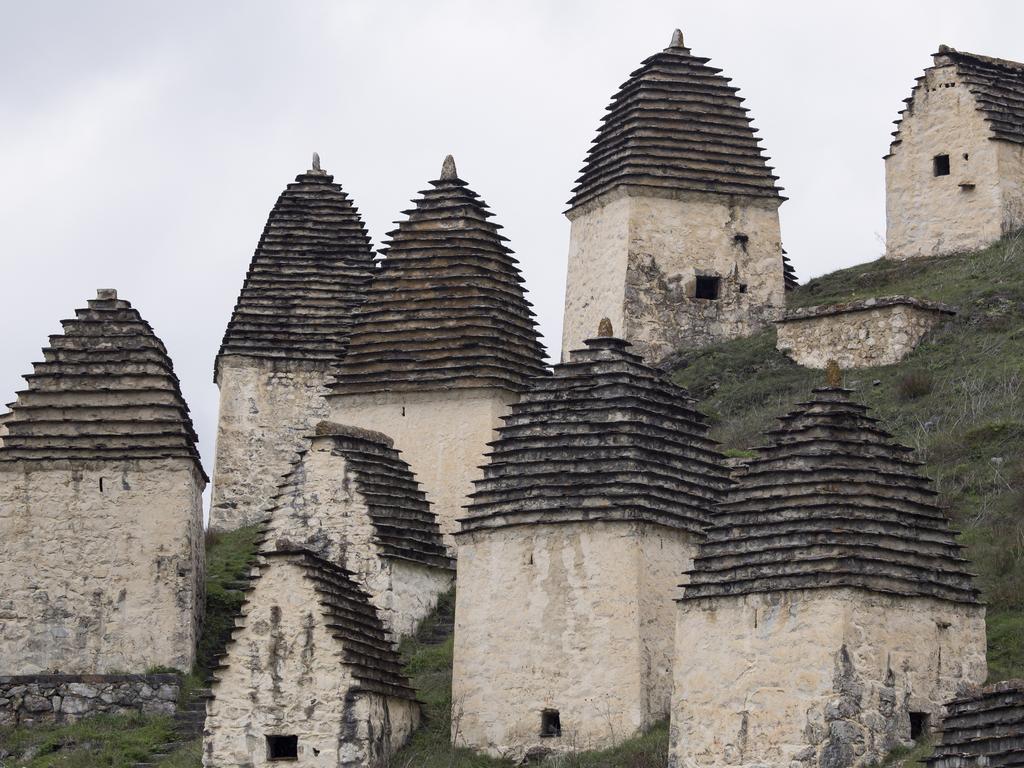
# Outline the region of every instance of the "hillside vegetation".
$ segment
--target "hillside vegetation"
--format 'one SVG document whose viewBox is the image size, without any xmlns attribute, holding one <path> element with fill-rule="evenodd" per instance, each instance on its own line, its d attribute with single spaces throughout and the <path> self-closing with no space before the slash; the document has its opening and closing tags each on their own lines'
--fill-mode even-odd
<svg viewBox="0 0 1024 768">
<path fill-rule="evenodd" d="M 988 604 L 990 680 L 1024 676 L 1024 349 L 1024 243 L 1012 238 L 977 254 L 900 263 L 881 260 L 814 279 L 789 296 L 790 306 L 803 306 L 902 293 L 957 305 L 959 316 L 935 331 L 903 364 L 847 372 L 845 382 L 900 441 L 913 447 L 940 491 L 977 571 Z M 775 333 L 770 329 L 755 336 L 702 350 L 686 357 L 672 375 L 694 395 L 713 422 L 713 434 L 731 455 L 751 455 L 766 428 L 824 381 L 822 373 L 797 366 L 775 350 Z M 128 768 L 171 739 L 169 718 L 95 717 L 74 725 L 0 731 L 0 768 L 93 768 Z M 407 671 L 425 705 L 425 725 L 391 764 L 396 768 L 506 768 L 513 764 L 450 747 L 452 642 L 433 643 L 430 620 L 402 649 Z M 231 628 L 242 595 L 234 589 L 254 556 L 255 528 L 208 538 L 207 614 L 196 671 L 186 680 L 189 688 L 199 687 Z M 668 727 L 664 724 L 607 752 L 570 754 L 558 762 L 567 768 L 660 768 L 666 764 Z M 199 768 L 200 748 L 193 742 L 159 764 L 169 768 Z M 914 766 L 928 746 L 892 755 L 886 766 Z"/>
<path fill-rule="evenodd" d="M 958 316 L 935 331 L 900 365 L 846 371 L 845 382 L 901 442 L 914 448 L 926 474 L 934 479 L 978 575 L 988 607 L 990 681 L 1024 675 L 1024 241 L 1013 237 L 978 253 L 900 263 L 880 260 L 816 278 L 789 295 L 788 305 L 798 307 L 898 294 L 946 302 L 959 308 Z M 771 328 L 755 336 L 705 349 L 686 357 L 673 374 L 678 383 L 687 387 L 713 421 L 713 434 L 732 455 L 747 455 L 762 442 L 761 433 L 823 381 L 823 373 L 799 367 L 775 349 L 775 331 Z"/>
</svg>

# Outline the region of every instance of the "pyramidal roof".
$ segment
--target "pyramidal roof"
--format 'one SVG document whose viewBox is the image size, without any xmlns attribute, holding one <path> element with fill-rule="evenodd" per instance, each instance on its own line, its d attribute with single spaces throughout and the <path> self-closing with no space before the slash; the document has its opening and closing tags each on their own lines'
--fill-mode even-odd
<svg viewBox="0 0 1024 768">
<path fill-rule="evenodd" d="M 692 568 L 683 599 L 817 588 L 855 587 L 890 594 L 932 597 L 962 603 L 978 603 L 978 591 L 945 515 L 935 504 L 936 493 L 908 455 L 911 449 L 898 445 L 845 389 L 835 386 L 815 389 L 810 400 L 780 419 L 781 425 L 767 434 L 771 441 L 749 465 L 718 512 Z"/>
<path fill-rule="evenodd" d="M 259 564 L 248 578 L 249 584 L 243 591 L 247 597 L 239 613 L 243 618 L 251 607 L 249 597 L 263 568 L 278 566 L 299 568 L 317 592 L 321 619 L 333 638 L 341 644 L 340 662 L 348 667 L 358 682 L 360 689 L 385 695 L 414 700 L 416 696 L 404 672 L 401 660 L 368 595 L 359 585 L 352 573 L 305 550 L 283 550 L 261 553 Z M 227 648 L 214 668 L 214 697 L 219 681 L 216 671 L 227 669 Z M 236 643 L 245 631 L 244 627 L 233 630 L 229 645 Z"/>
<path fill-rule="evenodd" d="M 174 458 L 191 459 L 202 474 L 192 422 L 167 350 L 149 325 L 127 301 L 119 299 L 113 289 L 101 289 L 86 308 L 76 310 L 74 319 L 62 320 L 63 334 L 50 336 L 49 345 L 43 349 L 44 361 L 33 364 L 34 372 L 26 376 L 27 389 L 18 392 L 10 413 L 2 421 L 7 432 L 0 443 L 0 461 L 95 460 L 111 461 Z"/>
<path fill-rule="evenodd" d="M 292 507 L 292 502 L 304 492 L 307 476 L 304 461 L 310 450 L 323 442 L 329 442 L 331 451 L 345 460 L 346 474 L 354 479 L 356 489 L 365 501 L 374 530 L 374 538 L 384 556 L 411 561 L 430 566 L 450 569 L 454 567 L 443 543 L 436 517 L 409 466 L 394 448 L 392 439 L 380 433 L 330 422 L 319 422 L 312 445 L 301 452 L 282 482 L 263 537 L 270 548 L 293 548 L 297 546 L 315 551 L 318 556 L 326 557 L 339 538 L 330 528 L 330 519 L 320 518 L 315 526 L 308 518 L 313 512 L 305 502 Z M 300 543 L 281 538 L 283 517 L 293 514 L 303 515 L 301 528 L 307 537 Z M 328 505 L 330 511 L 337 513 L 336 505 Z M 324 538 L 323 546 L 318 546 L 316 539 Z"/>
<path fill-rule="evenodd" d="M 993 768 L 1024 767 L 1024 680 L 1012 680 L 989 685 L 975 690 L 946 704 L 947 716 L 943 721 L 939 733 L 939 742 L 931 756 L 925 759 L 929 768 L 963 768 L 970 766 Z"/>
<path fill-rule="evenodd" d="M 294 361 L 336 361 L 344 352 L 353 311 L 362 301 L 374 271 L 374 258 L 369 237 L 356 207 L 334 178 L 319 167 L 319 157 L 314 155 L 313 167 L 287 186 L 272 210 L 253 257 L 218 354 L 218 361 L 227 354 Z"/>
<path fill-rule="evenodd" d="M 719 69 L 708 65 L 709 59 L 693 55 L 676 29 L 669 47 L 643 61 L 615 94 L 588 153 L 569 204 L 571 210 L 619 186 L 638 188 L 645 194 L 668 196 L 681 191 L 753 196 L 781 199 L 777 179 L 765 158 L 742 98 Z"/>
<path fill-rule="evenodd" d="M 440 179 L 433 181 L 389 238 L 385 259 L 368 292 L 367 301 L 357 310 L 348 349 L 334 384 L 335 391 L 348 393 L 433 388 L 497 386 L 520 390 L 527 378 L 545 373 L 544 355 L 529 302 L 525 299 L 519 267 L 484 202 L 459 178 L 451 155 L 445 160 Z"/>
<path fill-rule="evenodd" d="M 602 321 L 604 336 L 586 341 L 586 349 L 571 352 L 569 361 L 555 366 L 553 376 L 538 378 L 506 417 L 463 520 L 462 531 L 535 522 L 561 522 L 591 520 L 642 520 L 699 533 L 707 525 L 728 482 L 723 458 L 708 435 L 707 421 L 693 406 L 693 401 L 662 372 L 644 364 L 640 356 L 628 352 L 629 342 L 611 337 L 610 322 Z"/>
</svg>

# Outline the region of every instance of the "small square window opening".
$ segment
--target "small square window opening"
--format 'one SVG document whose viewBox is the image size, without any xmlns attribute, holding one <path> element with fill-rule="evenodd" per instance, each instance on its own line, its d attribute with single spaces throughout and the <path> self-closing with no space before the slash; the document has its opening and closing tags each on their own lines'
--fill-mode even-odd
<svg viewBox="0 0 1024 768">
<path fill-rule="evenodd" d="M 933 175 L 937 177 L 951 174 L 950 173 L 950 158 L 948 154 L 934 155 L 933 162 Z"/>
<path fill-rule="evenodd" d="M 297 741 L 298 737 L 295 735 L 266 736 L 267 746 L 267 759 L 272 761 L 298 760 L 297 747 Z"/>
<path fill-rule="evenodd" d="M 547 709 L 542 711 L 541 718 L 541 737 L 561 737 L 561 732 L 560 715 L 558 710 Z"/>
<path fill-rule="evenodd" d="M 721 278 L 716 276 L 698 276 L 696 279 L 695 298 L 706 300 L 715 300 L 719 298 L 720 282 Z"/>
</svg>

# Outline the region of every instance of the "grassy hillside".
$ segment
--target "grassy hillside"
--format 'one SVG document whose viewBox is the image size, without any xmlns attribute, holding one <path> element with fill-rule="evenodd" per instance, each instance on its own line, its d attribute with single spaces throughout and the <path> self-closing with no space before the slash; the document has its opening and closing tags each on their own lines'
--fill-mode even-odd
<svg viewBox="0 0 1024 768">
<path fill-rule="evenodd" d="M 900 293 L 949 303 L 960 308 L 957 317 L 935 332 L 907 359 L 898 365 L 845 372 L 845 381 L 902 442 L 914 448 L 942 495 L 980 579 L 989 608 L 990 680 L 1024 675 L 1024 241 L 1014 237 L 978 253 L 900 263 L 881 260 L 816 278 L 790 295 L 789 305 L 798 307 Z M 714 434 L 733 455 L 744 455 L 761 443 L 761 433 L 823 381 L 822 373 L 801 368 L 776 351 L 774 329 L 752 337 L 703 350 L 685 359 L 674 373 L 675 380 L 688 388 L 714 422 Z"/>
</svg>

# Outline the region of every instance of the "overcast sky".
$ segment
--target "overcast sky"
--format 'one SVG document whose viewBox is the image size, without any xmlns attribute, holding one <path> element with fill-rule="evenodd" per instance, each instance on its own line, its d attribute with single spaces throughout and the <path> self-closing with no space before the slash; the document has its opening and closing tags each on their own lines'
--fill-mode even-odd
<svg viewBox="0 0 1024 768">
<path fill-rule="evenodd" d="M 0 403 L 9 402 L 50 334 L 100 287 L 116 287 L 153 325 L 172 355 L 199 432 L 204 463 L 211 471 L 218 399 L 211 375 L 215 353 L 267 214 L 284 186 L 309 165 L 313 150 L 357 203 L 376 246 L 416 192 L 437 176 L 445 153 L 454 153 L 461 176 L 490 204 L 519 257 L 549 350 L 558 349 L 569 227 L 561 212 L 609 98 L 641 60 L 668 45 L 673 28 L 681 27 L 694 54 L 709 57 L 741 89 L 789 200 L 781 208 L 783 240 L 801 279 L 881 256 L 884 230 L 884 155 L 902 100 L 940 43 L 1005 58 L 1024 60 L 1024 2 L 683 2 L 575 0 L 351 2 L 31 2 L 0 0 L 0 329 Z"/>
</svg>

